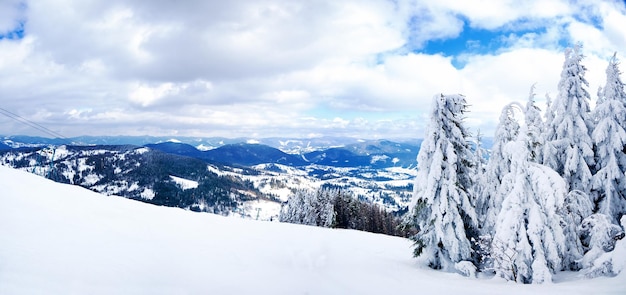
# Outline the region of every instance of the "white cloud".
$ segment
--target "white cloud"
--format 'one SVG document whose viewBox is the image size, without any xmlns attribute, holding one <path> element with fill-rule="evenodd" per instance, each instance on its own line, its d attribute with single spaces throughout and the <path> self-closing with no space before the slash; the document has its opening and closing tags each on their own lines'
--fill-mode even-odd
<svg viewBox="0 0 626 295">
<path fill-rule="evenodd" d="M 626 34 L 624 34 L 624 25 L 626 22 L 626 13 L 615 10 L 609 10 L 606 14 L 603 25 L 604 29 L 604 33 L 610 41 L 612 45 L 618 48 L 626 48 Z"/>
<path fill-rule="evenodd" d="M 192 103 L 200 101 L 204 98 L 208 97 L 213 87 L 210 82 L 199 80 L 190 82 L 174 83 L 170 82 L 162 83 L 158 83 L 153 86 L 143 83 L 137 83 L 131 86 L 131 89 L 128 97 L 131 102 L 137 104 L 142 107 L 148 107 L 159 103 L 167 105 L 187 103 Z"/>
<path fill-rule="evenodd" d="M 130 100 L 140 105 L 145 107 L 151 105 L 160 99 L 166 96 L 179 94 L 179 87 L 174 88 L 173 84 L 168 82 L 169 83 L 162 83 L 157 86 L 153 87 L 148 86 L 139 84 L 133 89 L 129 95 Z"/>
<path fill-rule="evenodd" d="M 619 58 L 626 59 L 626 10 L 620 2 L 600 1 L 478 1 L 427 1 L 405 0 L 290 1 L 284 0 L 252 1 L 188 1 L 183 5 L 170 1 L 120 1 L 41 0 L 28 2 L 22 11 L 18 1 L 0 3 L 0 30 L 13 27 L 20 18 L 26 18 L 26 38 L 19 40 L 0 39 L 0 105 L 68 136 L 87 134 L 186 134 L 200 136 L 288 135 L 305 137 L 311 134 L 346 135 L 363 137 L 422 136 L 432 96 L 437 93 L 464 93 L 471 105 L 468 124 L 490 136 L 501 107 L 513 100 L 525 100 L 531 85 L 536 82 L 539 104 L 545 92 L 555 93 L 563 58 L 562 43 L 583 41 L 591 96 L 602 83 L 607 58 L 617 49 Z M 461 34 L 465 21 L 474 28 L 501 29 L 508 32 L 497 40 L 504 46 L 491 53 L 454 56 L 432 55 L 410 50 L 422 48 L 429 40 L 453 38 Z M 0 133 L 29 132 L 6 118 L 2 118 Z M 453 59 L 464 63 L 463 70 L 453 67 Z"/>
</svg>

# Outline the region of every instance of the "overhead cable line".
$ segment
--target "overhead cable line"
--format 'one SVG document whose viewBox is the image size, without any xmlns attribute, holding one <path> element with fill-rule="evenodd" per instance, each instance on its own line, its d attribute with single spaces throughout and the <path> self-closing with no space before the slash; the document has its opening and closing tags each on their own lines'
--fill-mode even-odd
<svg viewBox="0 0 626 295">
<path fill-rule="evenodd" d="M 54 137 L 62 139 L 67 140 L 67 138 L 59 133 L 49 129 L 35 122 L 29 120 L 3 108 L 0 108 L 0 114 L 4 115 L 14 120 L 45 133 Z"/>
<path fill-rule="evenodd" d="M 61 139 L 64 141 L 69 142 L 67 138 L 59 133 L 52 130 L 42 125 L 27 119 L 10 111 L 0 107 L 0 114 L 40 131 L 46 133 L 54 138 Z M 55 171 L 54 161 L 56 150 L 56 146 L 52 145 L 49 147 L 52 151 L 50 162 L 50 167 L 45 177 L 52 180 L 54 169 Z M 33 167 L 33 173 L 35 173 L 37 167 L 41 164 L 43 167 L 43 163 L 40 163 L 41 160 L 39 155 L 35 167 Z M 50 153 L 47 148 L 44 148 L 40 151 L 44 151 L 46 153 Z"/>
</svg>

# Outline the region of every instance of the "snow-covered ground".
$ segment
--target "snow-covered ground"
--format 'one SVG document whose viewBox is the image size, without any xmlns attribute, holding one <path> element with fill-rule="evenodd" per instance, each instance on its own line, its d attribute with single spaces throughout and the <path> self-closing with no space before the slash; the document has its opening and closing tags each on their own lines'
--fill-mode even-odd
<svg viewBox="0 0 626 295">
<path fill-rule="evenodd" d="M 189 189 L 197 188 L 199 184 L 197 181 L 190 180 L 174 176 L 170 175 L 170 178 L 180 187 L 184 190 Z"/>
<path fill-rule="evenodd" d="M 559 274 L 559 283 L 538 285 L 521 285 L 496 279 L 473 279 L 423 268 L 412 256 L 411 243 L 405 239 L 349 230 L 337 230 L 223 217 L 205 213 L 196 213 L 179 209 L 155 206 L 122 198 L 104 196 L 79 187 L 55 183 L 32 174 L 0 166 L 0 294 L 274 294 L 559 294 L 626 294 L 626 273 L 613 278 L 579 279 L 570 274 Z"/>
</svg>

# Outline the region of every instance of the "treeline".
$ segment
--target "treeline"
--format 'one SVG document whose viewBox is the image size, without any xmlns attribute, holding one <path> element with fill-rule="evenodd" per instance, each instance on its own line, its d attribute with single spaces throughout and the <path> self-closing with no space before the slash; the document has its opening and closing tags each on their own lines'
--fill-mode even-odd
<svg viewBox="0 0 626 295">
<path fill-rule="evenodd" d="M 401 220 L 392 213 L 386 211 L 378 205 L 361 201 L 354 197 L 353 194 L 344 190 L 333 188 L 321 188 L 317 190 L 299 190 L 289 197 L 288 201 L 284 204 L 279 217 L 280 221 L 284 222 L 334 228 L 352 229 L 383 234 L 406 237 L 410 235 L 410 231 L 408 229 L 401 227 Z"/>
</svg>

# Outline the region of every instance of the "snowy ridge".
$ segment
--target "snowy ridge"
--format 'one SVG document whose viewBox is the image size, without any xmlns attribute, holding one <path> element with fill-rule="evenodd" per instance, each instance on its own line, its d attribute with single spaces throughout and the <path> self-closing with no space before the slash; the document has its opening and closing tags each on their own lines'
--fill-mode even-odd
<svg viewBox="0 0 626 295">
<path fill-rule="evenodd" d="M 419 266 L 421 262 L 411 258 L 410 242 L 405 239 L 348 230 L 335 230 L 288 224 L 262 222 L 195 213 L 179 209 L 154 206 L 117 197 L 106 197 L 79 187 L 55 183 L 35 175 L 0 166 L 0 184 L 3 188 L 0 210 L 0 294 L 295 294 L 414 294 L 416 286 L 424 293 L 454 294 L 622 294 L 626 287 L 626 275 L 588 280 L 559 277 L 555 284 L 525 285 L 507 283 L 499 279 L 469 279 L 456 274 L 438 272 Z"/>
</svg>

